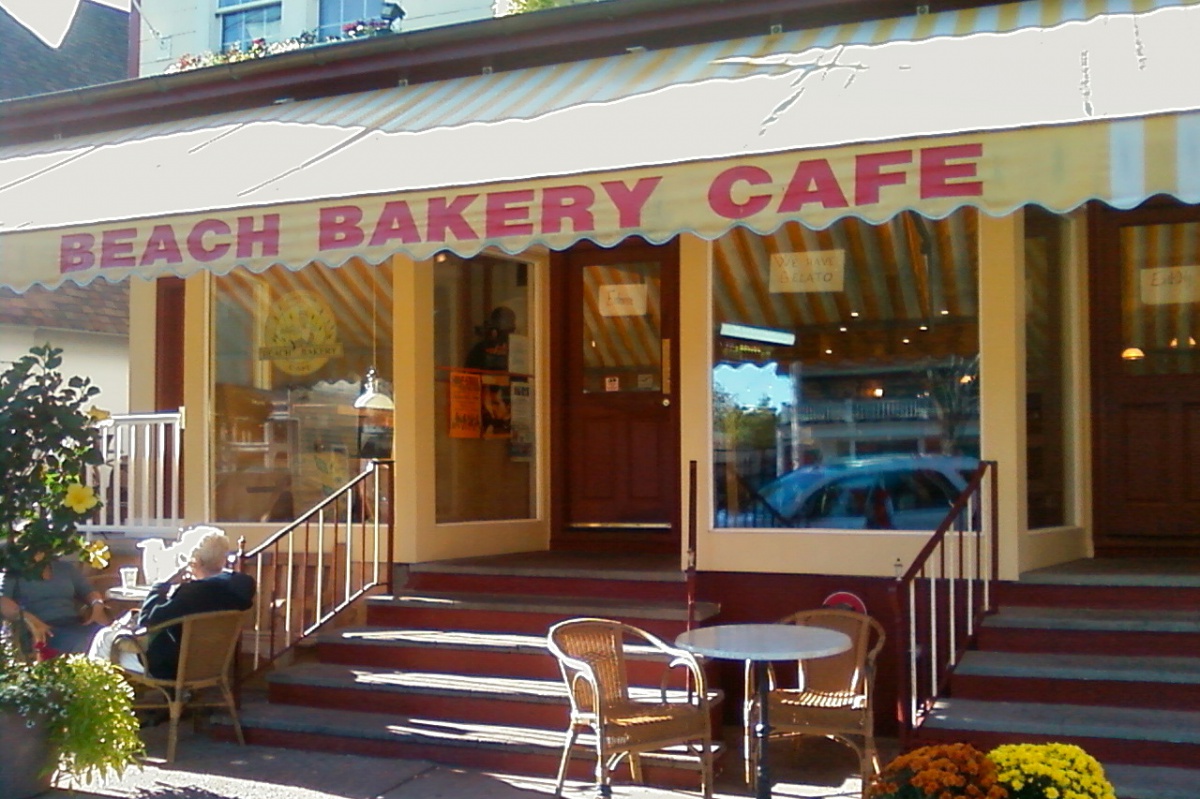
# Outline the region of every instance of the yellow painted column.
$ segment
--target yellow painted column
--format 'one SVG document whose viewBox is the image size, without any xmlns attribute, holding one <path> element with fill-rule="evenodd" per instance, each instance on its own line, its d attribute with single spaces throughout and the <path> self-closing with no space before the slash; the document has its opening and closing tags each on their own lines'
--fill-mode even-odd
<svg viewBox="0 0 1200 799">
<path fill-rule="evenodd" d="M 213 520 L 212 493 L 212 438 L 211 377 L 212 345 L 210 332 L 212 277 L 208 272 L 199 272 L 187 278 L 185 283 L 184 318 L 184 427 L 183 431 L 184 517 L 189 524 Z M 236 540 L 237 532 L 230 532 Z"/>
<path fill-rule="evenodd" d="M 1019 575 L 1019 543 L 1028 523 L 1025 460 L 1026 412 L 1024 260 L 1024 235 L 1023 212 L 1019 212 L 998 219 L 980 212 L 978 241 L 980 272 L 979 342 L 981 361 L 981 400 L 980 417 L 982 457 L 998 463 L 999 495 L 1000 579 L 1016 579 Z"/>
<path fill-rule="evenodd" d="M 681 559 L 686 557 L 689 517 L 689 462 L 697 461 L 696 493 L 698 562 L 701 568 L 712 569 L 712 547 L 704 547 L 711 527 L 709 515 L 711 504 L 712 448 L 711 374 L 712 306 L 711 296 L 712 272 L 712 243 L 693 235 L 683 234 L 680 239 L 680 280 L 679 403 L 681 446 L 681 516 L 683 527 Z"/>
<path fill-rule="evenodd" d="M 435 461 L 433 376 L 433 265 L 431 261 L 415 262 L 406 255 L 392 256 L 393 279 L 393 304 L 391 309 L 393 324 L 393 392 L 395 401 L 394 490 L 395 537 L 393 555 L 396 562 L 406 563 L 418 560 L 421 531 L 433 532 L 435 523 Z"/>
<path fill-rule="evenodd" d="M 154 280 L 129 279 L 129 324 L 128 339 L 129 367 L 128 408 L 131 413 L 149 412 L 155 410 L 155 373 L 157 338 L 157 285 Z"/>
</svg>

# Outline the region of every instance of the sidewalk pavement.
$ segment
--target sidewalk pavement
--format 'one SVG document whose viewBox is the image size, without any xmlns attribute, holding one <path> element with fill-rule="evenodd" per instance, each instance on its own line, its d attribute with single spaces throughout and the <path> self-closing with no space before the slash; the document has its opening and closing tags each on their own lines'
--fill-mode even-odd
<svg viewBox="0 0 1200 799">
<path fill-rule="evenodd" d="M 555 776 L 530 777 L 490 773 L 426 762 L 296 750 L 214 741 L 206 733 L 195 734 L 187 723 L 181 725 L 176 762 L 165 763 L 166 724 L 145 730 L 148 755 L 143 767 L 128 770 L 123 777 L 75 787 L 64 785 L 43 795 L 41 799 L 92 799 L 97 796 L 124 799 L 543 799 L 553 794 Z M 806 739 L 798 746 L 787 744 L 772 748 L 777 774 L 774 796 L 780 799 L 859 799 L 861 787 L 855 771 L 855 759 L 847 748 L 830 741 Z M 628 769 L 622 768 L 614 781 L 615 799 L 661 799 L 699 795 L 699 790 L 659 789 L 628 784 Z M 715 796 L 724 799 L 750 796 L 740 777 L 740 764 L 731 761 L 717 781 Z M 569 781 L 563 795 L 568 799 L 590 799 L 598 794 L 593 785 Z M 895 748 L 886 740 L 881 755 L 885 757 Z"/>
</svg>

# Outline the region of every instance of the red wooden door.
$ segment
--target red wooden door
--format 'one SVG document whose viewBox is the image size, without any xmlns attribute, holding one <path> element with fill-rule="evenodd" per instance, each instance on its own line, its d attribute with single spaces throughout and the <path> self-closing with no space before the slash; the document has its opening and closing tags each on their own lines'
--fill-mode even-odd
<svg viewBox="0 0 1200 799">
<path fill-rule="evenodd" d="M 1129 212 L 1098 210 L 1093 213 L 1091 317 L 1094 449 L 1094 515 L 1096 546 L 1099 554 L 1200 553 L 1200 209 L 1160 205 Z"/>
<path fill-rule="evenodd" d="M 679 524 L 679 452 L 676 386 L 678 339 L 678 257 L 676 245 L 651 246 L 638 242 L 606 250 L 588 246 L 573 248 L 556 262 L 556 312 L 564 324 L 559 328 L 555 407 L 555 475 L 556 545 L 601 546 L 606 542 L 644 551 L 677 549 Z"/>
</svg>

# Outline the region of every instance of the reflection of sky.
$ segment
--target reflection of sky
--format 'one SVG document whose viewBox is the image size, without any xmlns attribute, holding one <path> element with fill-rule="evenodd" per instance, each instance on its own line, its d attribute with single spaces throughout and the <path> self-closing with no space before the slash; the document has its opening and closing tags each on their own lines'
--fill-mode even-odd
<svg viewBox="0 0 1200 799">
<path fill-rule="evenodd" d="M 735 367 L 725 364 L 718 365 L 713 372 L 713 379 L 715 387 L 730 394 L 739 405 L 749 408 L 758 407 L 764 395 L 768 398 L 768 404 L 777 410 L 785 403 L 793 403 L 793 392 L 790 380 L 777 374 L 777 364 L 772 362 L 761 366 L 750 363 L 744 363 Z"/>
</svg>

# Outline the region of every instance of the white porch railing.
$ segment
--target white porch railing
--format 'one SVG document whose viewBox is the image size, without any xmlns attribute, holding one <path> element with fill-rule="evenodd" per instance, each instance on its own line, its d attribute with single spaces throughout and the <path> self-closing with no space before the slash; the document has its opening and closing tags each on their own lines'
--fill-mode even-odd
<svg viewBox="0 0 1200 799">
<path fill-rule="evenodd" d="M 898 574 L 890 590 L 897 625 L 894 643 L 897 659 L 897 706 L 902 746 L 907 746 L 945 688 L 948 677 L 974 639 L 984 618 L 993 608 L 993 590 L 999 574 L 997 463 L 993 461 L 981 461 L 970 483 L 951 508 L 948 515 L 908 569 Z"/>
<path fill-rule="evenodd" d="M 104 463 L 92 468 L 87 480 L 102 501 L 102 505 L 88 522 L 79 526 L 82 531 L 90 534 L 118 532 L 133 538 L 158 537 L 175 538 L 182 524 L 181 463 L 183 418 L 181 412 L 117 415 L 98 424 L 99 444 Z"/>
</svg>

